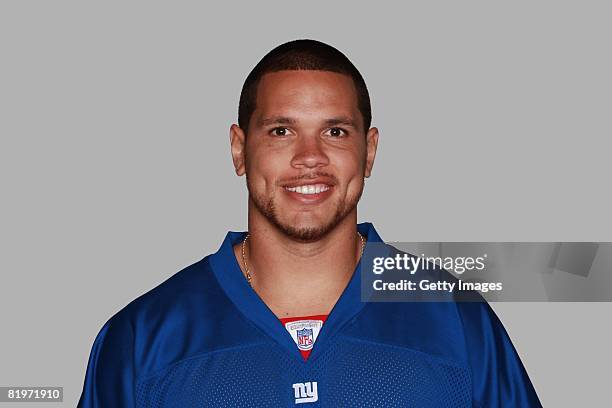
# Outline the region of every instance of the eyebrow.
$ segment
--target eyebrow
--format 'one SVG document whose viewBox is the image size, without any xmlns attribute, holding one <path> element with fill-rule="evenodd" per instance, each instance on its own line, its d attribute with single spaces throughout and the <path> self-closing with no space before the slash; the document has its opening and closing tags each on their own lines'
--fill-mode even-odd
<svg viewBox="0 0 612 408">
<path fill-rule="evenodd" d="M 297 123 L 297 120 L 289 117 L 279 116 L 275 116 L 267 118 L 263 118 L 258 121 L 259 126 L 265 126 L 274 124 L 287 125 L 293 125 Z M 358 128 L 354 120 L 348 117 L 338 117 L 326 119 L 324 122 L 326 126 L 330 126 L 343 125 L 352 127 L 356 129 Z"/>
<path fill-rule="evenodd" d="M 348 117 L 337 117 L 339 118 L 335 118 L 327 119 L 325 122 L 327 126 L 343 125 L 352 127 L 356 129 L 358 128 L 357 125 L 354 120 Z"/>
<path fill-rule="evenodd" d="M 292 125 L 296 123 L 296 120 L 292 118 L 280 116 L 272 116 L 274 117 L 260 119 L 258 122 L 259 126 L 264 126 L 274 124 L 283 124 Z"/>
</svg>

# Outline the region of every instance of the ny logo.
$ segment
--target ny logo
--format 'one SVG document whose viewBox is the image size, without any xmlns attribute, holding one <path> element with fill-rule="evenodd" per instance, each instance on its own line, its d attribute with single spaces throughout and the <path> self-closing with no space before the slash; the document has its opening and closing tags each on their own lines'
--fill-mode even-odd
<svg viewBox="0 0 612 408">
<path fill-rule="evenodd" d="M 317 382 L 307 382 L 305 383 L 296 383 L 292 385 L 294 392 L 295 400 L 295 404 L 307 403 L 316 402 L 318 399 L 317 386 Z"/>
</svg>

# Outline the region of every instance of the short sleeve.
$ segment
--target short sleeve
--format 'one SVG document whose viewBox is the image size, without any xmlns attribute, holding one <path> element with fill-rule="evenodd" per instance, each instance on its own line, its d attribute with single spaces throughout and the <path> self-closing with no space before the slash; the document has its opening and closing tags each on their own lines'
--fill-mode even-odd
<svg viewBox="0 0 612 408">
<path fill-rule="evenodd" d="M 471 369 L 473 398 L 477 407 L 541 407 L 540 401 L 525 369 L 506 331 L 501 322 L 489 305 L 485 302 L 464 302 L 458 304 L 465 335 L 468 358 Z"/>
<path fill-rule="evenodd" d="M 77 408 L 103 408 L 111 407 L 115 408 L 134 407 L 134 360 L 133 356 L 134 344 L 133 328 L 129 321 L 118 314 L 113 317 L 102 327 L 95 340 L 90 354 L 82 393 Z"/>
</svg>

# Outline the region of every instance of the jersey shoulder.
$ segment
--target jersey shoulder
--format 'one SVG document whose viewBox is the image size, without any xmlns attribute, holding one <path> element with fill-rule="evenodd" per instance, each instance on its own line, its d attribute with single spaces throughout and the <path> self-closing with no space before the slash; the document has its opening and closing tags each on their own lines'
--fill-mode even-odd
<svg viewBox="0 0 612 408">
<path fill-rule="evenodd" d="M 156 287 L 135 299 L 109 319 L 99 333 L 96 342 L 111 353 L 119 348 L 130 350 L 130 356 L 135 369 L 134 378 L 143 377 L 183 360 L 230 348 L 239 347 L 262 342 L 264 338 L 262 334 L 249 320 L 245 318 L 229 299 L 217 281 L 209 263 L 209 256 L 179 271 Z"/>
</svg>

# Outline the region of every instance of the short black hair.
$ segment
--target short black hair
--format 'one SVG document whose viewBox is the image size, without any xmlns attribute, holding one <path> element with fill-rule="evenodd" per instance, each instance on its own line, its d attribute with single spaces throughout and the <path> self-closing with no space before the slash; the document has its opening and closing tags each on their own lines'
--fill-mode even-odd
<svg viewBox="0 0 612 408">
<path fill-rule="evenodd" d="M 299 39 L 279 45 L 264 56 L 248 75 L 243 85 L 239 101 L 238 124 L 247 133 L 250 119 L 256 107 L 257 89 L 262 76 L 267 73 L 289 70 L 305 70 L 328 71 L 343 74 L 352 78 L 357 92 L 357 99 L 358 107 L 363 117 L 364 131 L 369 130 L 371 123 L 371 109 L 369 93 L 364 80 L 359 71 L 345 55 L 334 47 L 319 41 L 308 39 Z"/>
</svg>

